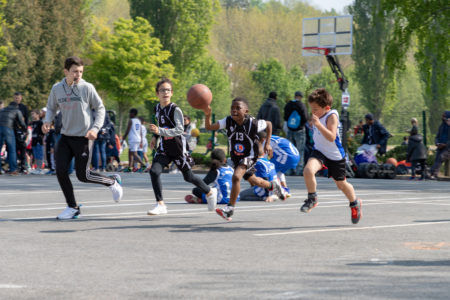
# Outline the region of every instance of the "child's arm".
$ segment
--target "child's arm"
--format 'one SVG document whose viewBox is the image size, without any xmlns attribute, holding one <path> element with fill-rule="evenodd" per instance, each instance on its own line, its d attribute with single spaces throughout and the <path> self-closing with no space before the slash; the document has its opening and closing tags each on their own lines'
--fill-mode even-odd
<svg viewBox="0 0 450 300">
<path fill-rule="evenodd" d="M 205 115 L 205 128 L 208 130 L 216 130 L 220 129 L 220 126 L 218 122 L 211 124 L 211 120 L 212 110 L 209 104 L 207 108 L 203 110 Z"/>
<path fill-rule="evenodd" d="M 266 132 L 267 136 L 265 145 L 264 146 L 264 153 L 266 153 L 270 156 L 268 157 L 272 157 L 273 153 L 272 154 L 272 149 L 270 145 L 271 138 L 272 132 L 272 124 L 270 121 L 266 121 Z"/>
<path fill-rule="evenodd" d="M 334 114 L 328 117 L 326 125 L 328 125 L 326 127 L 321 124 L 318 117 L 312 113 L 312 117 L 311 117 L 313 125 L 317 128 L 328 141 L 333 142 L 335 141 L 339 121 L 338 120 L 337 116 Z"/>
<path fill-rule="evenodd" d="M 124 135 L 123 136 L 121 140 L 125 140 L 126 139 L 128 135 L 130 130 L 131 130 L 132 123 L 131 118 L 128 122 L 127 128 Z"/>
</svg>

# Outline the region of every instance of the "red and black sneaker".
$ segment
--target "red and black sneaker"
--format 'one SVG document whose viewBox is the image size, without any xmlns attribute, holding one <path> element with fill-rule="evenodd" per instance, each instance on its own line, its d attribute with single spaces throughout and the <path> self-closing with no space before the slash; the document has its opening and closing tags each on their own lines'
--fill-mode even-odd
<svg viewBox="0 0 450 300">
<path fill-rule="evenodd" d="M 362 215 L 361 202 L 362 204 L 361 199 L 357 198 L 355 201 L 350 203 L 351 215 L 351 220 L 353 224 L 357 224 L 359 221 Z"/>
<path fill-rule="evenodd" d="M 318 205 L 317 197 L 314 198 L 309 198 L 305 200 L 303 206 L 302 204 L 301 209 L 300 207 L 301 212 L 307 213 L 309 212 Z"/>
<path fill-rule="evenodd" d="M 216 211 L 217 214 L 222 217 L 228 221 L 231 221 L 232 218 L 231 217 L 233 214 L 234 210 L 232 206 L 226 206 L 222 208 L 217 208 Z"/>
</svg>

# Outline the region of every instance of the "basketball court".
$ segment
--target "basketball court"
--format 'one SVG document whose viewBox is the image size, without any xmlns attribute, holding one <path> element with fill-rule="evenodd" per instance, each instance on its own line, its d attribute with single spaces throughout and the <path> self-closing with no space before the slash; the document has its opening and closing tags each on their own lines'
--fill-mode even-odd
<svg viewBox="0 0 450 300">
<path fill-rule="evenodd" d="M 300 213 L 299 208 L 306 194 L 302 177 L 287 177 L 293 196 L 284 202 L 239 202 L 232 222 L 227 222 L 202 205 L 186 204 L 182 198 L 193 188 L 178 174 L 162 174 L 163 192 L 170 213 L 165 216 L 147 216 L 146 212 L 155 202 L 148 174 L 123 174 L 124 198 L 118 205 L 112 201 L 110 191 L 105 187 L 81 183 L 72 175 L 77 199 L 82 206 L 82 219 L 56 222 L 55 217 L 66 205 L 55 176 L 0 176 L 0 222 L 1 248 L 0 299 L 260 299 L 447 299 L 450 291 L 450 185 L 444 181 L 411 182 L 406 180 L 350 179 L 363 203 L 363 217 L 359 224 L 352 225 L 347 201 L 328 178 L 318 178 L 319 205 L 308 214 Z"/>
</svg>

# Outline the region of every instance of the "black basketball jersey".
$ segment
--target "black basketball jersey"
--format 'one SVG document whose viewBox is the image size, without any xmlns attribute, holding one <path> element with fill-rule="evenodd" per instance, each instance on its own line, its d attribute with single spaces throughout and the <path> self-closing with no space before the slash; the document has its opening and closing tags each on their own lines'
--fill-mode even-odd
<svg viewBox="0 0 450 300">
<path fill-rule="evenodd" d="M 258 156 L 258 143 L 259 139 L 257 134 L 258 132 L 258 120 L 253 117 L 249 116 L 246 117 L 243 124 L 239 125 L 233 120 L 231 116 L 226 117 L 226 124 L 225 128 L 227 133 L 229 144 L 230 154 L 232 161 L 237 161 L 247 157 L 255 160 Z"/>
<path fill-rule="evenodd" d="M 183 135 L 179 135 L 181 136 L 169 137 L 160 136 L 159 148 L 157 148 L 157 152 L 173 157 L 183 156 L 187 151 L 187 145 L 185 137 Z M 174 118 L 175 110 L 179 107 L 175 104 L 171 103 L 163 108 L 158 103 L 155 108 L 155 112 L 156 118 L 158 122 L 159 127 L 164 128 L 175 128 L 176 124 Z"/>
</svg>

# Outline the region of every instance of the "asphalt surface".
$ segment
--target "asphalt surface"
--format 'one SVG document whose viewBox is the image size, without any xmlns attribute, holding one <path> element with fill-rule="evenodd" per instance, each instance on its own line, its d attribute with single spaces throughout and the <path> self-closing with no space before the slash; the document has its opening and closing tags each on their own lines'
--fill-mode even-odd
<svg viewBox="0 0 450 300">
<path fill-rule="evenodd" d="M 350 179 L 363 203 L 363 217 L 358 225 L 351 224 L 347 200 L 330 179 L 318 178 L 319 205 L 308 214 L 300 213 L 299 208 L 306 195 L 302 177 L 287 177 L 293 196 L 284 202 L 239 202 L 232 222 L 227 222 L 202 205 L 184 203 L 184 197 L 193 188 L 178 174 L 162 174 L 163 192 L 170 214 L 163 216 L 147 216 L 146 211 L 153 207 L 155 202 L 148 174 L 122 174 L 125 194 L 120 204 L 114 203 L 107 187 L 81 183 L 72 176 L 78 202 L 82 205 L 82 218 L 70 221 L 56 221 L 54 217 L 64 209 L 65 203 L 55 176 L 0 176 L 0 299 L 450 299 L 450 183 L 443 181 L 410 182 L 405 180 Z"/>
</svg>

